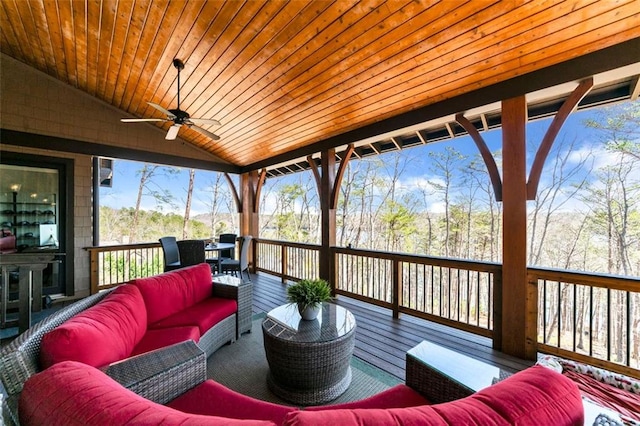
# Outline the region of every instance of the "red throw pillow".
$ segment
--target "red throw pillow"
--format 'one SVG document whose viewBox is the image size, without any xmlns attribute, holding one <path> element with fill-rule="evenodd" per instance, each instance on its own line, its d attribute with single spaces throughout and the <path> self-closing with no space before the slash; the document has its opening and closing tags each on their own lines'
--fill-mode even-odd
<svg viewBox="0 0 640 426">
<path fill-rule="evenodd" d="M 69 360 L 78 361 L 96 367 L 100 367 L 129 357 L 134 348 L 145 334 L 147 325 L 145 304 L 137 287 L 125 284 L 117 288 L 100 302 L 75 316 L 43 336 L 40 352 L 41 365 L 43 369 L 60 362 Z"/>
<path fill-rule="evenodd" d="M 152 324 L 194 305 L 203 300 L 212 296 L 212 278 L 210 266 L 205 263 L 199 265 L 183 268 L 147 278 L 139 278 L 130 282 L 139 288 L 146 306 L 148 323 Z"/>
</svg>

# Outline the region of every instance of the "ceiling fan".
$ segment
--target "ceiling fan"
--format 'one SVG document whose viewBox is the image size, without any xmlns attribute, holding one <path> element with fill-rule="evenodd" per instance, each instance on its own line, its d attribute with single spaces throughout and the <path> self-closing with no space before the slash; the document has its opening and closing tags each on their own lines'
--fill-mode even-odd
<svg viewBox="0 0 640 426">
<path fill-rule="evenodd" d="M 220 140 L 219 136 L 208 131 L 197 125 L 215 125 L 219 126 L 220 122 L 214 119 L 192 118 L 187 112 L 180 109 L 180 71 L 184 68 L 184 64 L 181 60 L 177 58 L 173 60 L 173 65 L 178 71 L 177 81 L 178 87 L 177 104 L 177 108 L 168 110 L 158 104 L 151 102 L 146 103 L 164 114 L 167 118 L 122 118 L 121 122 L 171 122 L 175 123 L 169 129 L 166 135 L 165 139 L 174 141 L 181 126 L 184 125 L 214 140 Z"/>
</svg>

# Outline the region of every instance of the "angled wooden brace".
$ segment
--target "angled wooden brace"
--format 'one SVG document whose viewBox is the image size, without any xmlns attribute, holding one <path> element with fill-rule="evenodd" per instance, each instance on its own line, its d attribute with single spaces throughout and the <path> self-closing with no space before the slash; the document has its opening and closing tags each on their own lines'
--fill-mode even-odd
<svg viewBox="0 0 640 426">
<path fill-rule="evenodd" d="M 534 200 L 536 196 L 542 170 L 547 157 L 554 142 L 560 130 L 571 112 L 575 110 L 580 102 L 593 86 L 593 76 L 580 82 L 578 86 L 565 101 L 555 116 L 544 137 L 539 147 L 530 171 L 529 178 L 527 184 L 527 200 Z"/>
<path fill-rule="evenodd" d="M 467 131 L 475 143 L 480 152 L 488 171 L 495 195 L 496 201 L 502 201 L 502 181 L 494 158 L 481 135 L 472 123 L 461 114 L 457 114 L 455 118 L 458 123 Z"/>
<path fill-rule="evenodd" d="M 240 198 L 236 187 L 233 181 L 227 172 L 225 172 L 224 175 L 230 187 L 230 190 L 234 199 L 236 205 L 237 213 L 242 213 L 243 209 L 242 208 L 242 203 Z"/>
<path fill-rule="evenodd" d="M 350 143 L 339 166 L 330 196 L 329 203 L 329 208 L 334 210 L 337 206 L 340 186 L 349 161 L 356 148 Z M 307 162 L 309 163 L 316 182 L 318 193 L 321 193 L 321 177 L 317 162 L 311 156 L 307 156 Z"/>
<path fill-rule="evenodd" d="M 336 177 L 330 200 L 330 208 L 333 209 L 337 208 L 339 193 L 341 185 L 348 163 L 351 158 L 355 148 L 353 144 L 349 144 L 347 149 L 337 171 Z"/>
<path fill-rule="evenodd" d="M 321 183 L 321 178 L 320 173 L 318 169 L 318 165 L 311 155 L 307 156 L 307 162 L 308 162 L 310 166 L 310 168 L 314 177 L 318 193 L 320 193 Z"/>
<path fill-rule="evenodd" d="M 258 213 L 259 211 L 260 194 L 266 180 L 266 176 L 267 172 L 266 168 L 263 168 L 260 173 L 258 180 L 253 190 L 253 213 Z"/>
</svg>

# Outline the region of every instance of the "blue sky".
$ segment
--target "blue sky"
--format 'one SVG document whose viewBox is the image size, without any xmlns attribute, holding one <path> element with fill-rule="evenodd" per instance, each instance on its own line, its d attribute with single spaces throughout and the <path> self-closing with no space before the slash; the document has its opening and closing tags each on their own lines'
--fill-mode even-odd
<svg viewBox="0 0 640 426">
<path fill-rule="evenodd" d="M 134 206 L 137 194 L 139 178 L 138 172 L 142 167 L 141 163 L 122 160 L 114 160 L 113 188 L 101 188 L 100 199 L 101 205 L 117 208 Z M 433 179 L 429 174 L 428 159 L 428 151 L 442 151 L 448 146 L 453 146 L 464 155 L 475 156 L 479 152 L 470 137 L 462 137 L 453 141 L 437 142 L 423 147 L 406 149 L 401 154 L 412 158 L 411 166 L 402 177 L 401 185 L 410 186 Z M 585 130 L 583 121 L 594 114 L 590 111 L 573 113 L 568 119 L 557 138 L 557 142 L 575 138 L 576 146 L 573 158 L 577 160 L 583 151 L 603 148 L 603 143 L 592 130 Z M 175 197 L 176 207 L 166 205 L 158 206 L 152 197 L 143 197 L 142 208 L 146 210 L 161 209 L 164 213 L 172 211 L 183 215 L 189 177 L 189 169 L 180 169 L 179 173 L 166 177 L 159 177 L 154 181 L 159 187 L 168 189 Z M 196 170 L 194 197 L 192 201 L 192 216 L 208 211 L 207 202 L 210 197 L 206 189 L 216 177 L 214 172 Z M 541 140 L 551 121 L 550 118 L 529 123 L 527 127 L 527 137 L 528 143 Z M 501 129 L 481 133 L 491 151 L 499 150 L 501 146 Z M 604 155 L 596 155 L 601 163 L 608 161 Z M 531 164 L 534 155 L 529 153 L 527 161 Z M 439 210 L 434 200 L 433 210 Z M 543 170 L 543 181 L 546 176 Z"/>
</svg>

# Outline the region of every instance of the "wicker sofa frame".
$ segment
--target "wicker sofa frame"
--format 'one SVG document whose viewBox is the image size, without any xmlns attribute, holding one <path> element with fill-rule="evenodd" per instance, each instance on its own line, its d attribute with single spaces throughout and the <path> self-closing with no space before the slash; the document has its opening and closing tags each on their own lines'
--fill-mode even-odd
<svg viewBox="0 0 640 426">
<path fill-rule="evenodd" d="M 196 385 L 206 378 L 206 359 L 218 349 L 227 343 L 234 342 L 243 330 L 237 330 L 238 316 L 233 314 L 218 323 L 201 336 L 197 346 L 199 353 L 195 353 L 192 347 L 186 349 L 182 346 L 175 348 L 173 346 L 126 359 L 110 366 L 105 372 L 124 386 L 152 401 L 163 404 L 185 390 Z M 113 289 L 100 292 L 75 302 L 59 310 L 31 327 L 0 351 L 0 397 L 2 401 L 2 417 L 7 424 L 18 424 L 18 400 L 24 384 L 28 378 L 41 370 L 39 365 L 40 347 L 43 336 L 77 314 L 102 301 Z M 220 284 L 215 284 L 220 288 L 213 294 L 218 297 L 237 298 L 240 306 L 246 310 L 248 292 L 250 298 L 251 290 L 250 286 L 243 291 Z M 192 365 L 198 371 L 187 376 L 187 383 L 179 383 L 182 379 L 176 379 L 171 374 L 172 369 L 178 368 L 184 375 L 185 363 L 189 365 L 191 358 L 202 356 L 203 361 Z M 197 377 L 199 381 L 189 380 L 192 376 Z M 205 364 L 205 368 L 198 367 Z"/>
<path fill-rule="evenodd" d="M 11 421 L 17 425 L 17 404 L 24 382 L 34 374 L 40 371 L 39 363 L 40 345 L 44 335 L 79 313 L 101 301 L 112 290 L 106 290 L 78 301 L 58 311 L 36 324 L 20 335 L 8 345 L 0 351 L 0 375 L 2 398 L 2 412 L 5 422 Z"/>
</svg>

